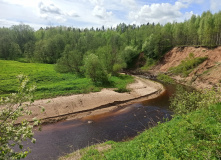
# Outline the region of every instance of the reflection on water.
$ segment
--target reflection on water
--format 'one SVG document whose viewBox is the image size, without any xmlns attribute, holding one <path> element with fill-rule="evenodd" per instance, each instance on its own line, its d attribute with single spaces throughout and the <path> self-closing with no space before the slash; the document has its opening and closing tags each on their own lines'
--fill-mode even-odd
<svg viewBox="0 0 221 160">
<path fill-rule="evenodd" d="M 164 94 L 157 98 L 151 100 L 145 101 L 128 106 L 108 113 L 102 114 L 95 116 L 91 116 L 76 120 L 71 120 L 43 126 L 42 131 L 40 132 L 36 131 L 34 136 L 37 140 L 36 144 L 29 143 L 28 145 L 32 151 L 32 153 L 28 155 L 26 159 L 55 159 L 63 155 L 93 144 L 100 143 L 108 140 L 121 141 L 136 136 L 140 132 L 154 125 L 158 122 L 166 119 L 170 119 L 172 113 L 168 110 L 169 102 L 168 98 L 174 91 L 174 87 L 168 86 L 167 90 Z"/>
</svg>

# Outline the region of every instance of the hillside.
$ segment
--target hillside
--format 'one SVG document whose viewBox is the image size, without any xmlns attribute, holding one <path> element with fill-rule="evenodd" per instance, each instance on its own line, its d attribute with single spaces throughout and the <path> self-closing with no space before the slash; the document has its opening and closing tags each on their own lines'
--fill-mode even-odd
<svg viewBox="0 0 221 160">
<path fill-rule="evenodd" d="M 221 76 L 221 47 L 213 48 L 215 49 L 210 49 L 202 47 L 176 47 L 166 53 L 162 60 L 154 67 L 149 71 L 153 74 L 164 73 L 169 74 L 180 83 L 186 84 L 198 88 L 207 88 L 216 87 L 220 84 Z M 183 77 L 179 75 L 176 75 L 170 74 L 170 68 L 178 66 L 180 63 L 188 57 L 190 53 L 193 53 L 195 57 L 208 57 L 205 61 L 195 68 L 193 70 L 187 77 Z"/>
</svg>

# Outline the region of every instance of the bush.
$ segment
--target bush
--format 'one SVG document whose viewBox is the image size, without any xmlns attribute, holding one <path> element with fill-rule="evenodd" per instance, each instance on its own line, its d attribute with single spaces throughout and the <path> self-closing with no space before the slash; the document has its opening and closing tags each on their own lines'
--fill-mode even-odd
<svg viewBox="0 0 221 160">
<path fill-rule="evenodd" d="M 121 64 L 114 64 L 113 67 L 113 75 L 118 75 L 119 73 L 125 65 Z"/>
<path fill-rule="evenodd" d="M 34 85 L 33 87 L 28 87 L 28 83 L 29 81 L 27 77 L 22 75 L 18 77 L 21 85 L 20 86 L 18 90 L 18 93 L 14 94 L 13 94 L 9 97 L 5 98 L 1 98 L 0 103 L 0 105 L 5 105 L 5 107 L 1 108 L 0 113 L 0 159 L 18 159 L 25 158 L 30 151 L 28 148 L 23 148 L 23 146 L 22 142 L 30 138 L 32 143 L 35 143 L 35 139 L 33 137 L 33 130 L 32 132 L 33 127 L 39 124 L 39 121 L 35 119 L 33 124 L 31 124 L 26 120 L 22 120 L 21 124 L 16 124 L 16 120 L 17 121 L 19 117 L 21 117 L 25 115 L 30 115 L 31 111 L 29 109 L 29 105 L 26 103 L 22 103 L 28 101 L 33 102 L 33 93 L 35 89 Z M 20 150 L 21 151 L 17 151 L 17 152 L 12 149 L 17 146 Z"/>
<path fill-rule="evenodd" d="M 116 92 L 122 93 L 131 91 L 125 87 L 120 87 L 120 88 L 113 90 Z"/>
<path fill-rule="evenodd" d="M 109 83 L 108 75 L 106 71 L 105 71 L 103 66 L 101 64 L 99 60 L 98 56 L 94 55 L 96 54 L 91 54 L 89 55 L 85 58 L 84 64 L 85 74 L 85 75 L 90 78 L 91 78 L 91 80 L 96 84 L 100 84 L 98 83 L 105 84 Z"/>
<path fill-rule="evenodd" d="M 57 60 L 57 62 L 55 66 L 55 70 L 58 72 L 62 73 L 66 73 L 70 72 L 71 73 L 75 73 L 80 75 L 81 74 L 82 58 L 81 53 L 77 51 L 66 51 L 63 56 L 62 58 L 61 56 L 61 58 Z"/>
<path fill-rule="evenodd" d="M 146 61 L 145 65 L 142 67 L 140 68 L 143 70 L 147 70 L 154 66 L 155 65 L 157 61 L 151 58 L 147 58 Z"/>
<path fill-rule="evenodd" d="M 207 108 L 211 105 L 220 102 L 221 98 L 221 93 L 219 90 L 218 92 L 213 89 L 206 89 L 198 91 L 195 90 L 191 92 L 189 92 L 183 89 L 183 87 L 179 86 L 178 87 L 176 93 L 170 100 L 171 101 L 170 108 L 177 114 L 185 114 L 195 110 L 199 108 Z"/>
<path fill-rule="evenodd" d="M 162 74 L 158 74 L 157 79 L 163 82 L 173 84 L 175 83 L 173 79 L 169 76 L 161 73 Z"/>
</svg>

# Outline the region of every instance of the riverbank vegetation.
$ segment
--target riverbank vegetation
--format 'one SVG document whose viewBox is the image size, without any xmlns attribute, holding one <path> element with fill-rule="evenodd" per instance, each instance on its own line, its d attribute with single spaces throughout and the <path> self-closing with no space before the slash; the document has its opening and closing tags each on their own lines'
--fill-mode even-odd
<svg viewBox="0 0 221 160">
<path fill-rule="evenodd" d="M 109 141 L 102 144 L 91 146 L 60 158 L 61 160 L 75 158 L 84 160 L 95 159 L 217 159 L 221 159 L 221 103 L 217 103 L 220 99 L 220 94 L 216 94 L 216 92 L 212 90 L 205 90 L 202 92 L 189 92 L 179 89 L 178 93 L 172 98 L 172 108 L 176 113 L 171 121 L 164 123 L 160 123 L 156 126 L 143 132 L 132 140 L 124 142 L 117 142 Z"/>
<path fill-rule="evenodd" d="M 175 84 L 175 81 L 169 76 L 165 74 L 161 73 L 159 74 L 158 74 L 156 78 L 158 79 L 156 80 L 160 80 L 162 82 L 171 84 Z"/>
<path fill-rule="evenodd" d="M 198 65 L 204 62 L 207 58 L 208 57 L 195 57 L 193 53 L 190 53 L 189 56 L 190 57 L 188 57 L 182 61 L 181 62 L 179 65 L 175 67 L 171 67 L 169 70 L 169 72 L 170 72 L 176 75 L 180 74 L 181 75 L 185 77 L 189 75 Z"/>
<path fill-rule="evenodd" d="M 112 76 L 108 79 L 110 83 L 102 85 L 95 84 L 88 78 L 83 77 L 76 74 L 66 73 L 59 73 L 54 70 L 54 65 L 52 64 L 28 63 L 24 63 L 13 61 L 0 60 L 0 76 L 1 74 L 0 81 L 0 95 L 6 97 L 4 96 L 9 96 L 10 93 L 16 93 L 19 84 L 17 79 L 17 75 L 22 74 L 27 75 L 29 78 L 31 83 L 35 83 L 37 87 L 35 94 L 35 99 L 39 99 L 43 98 L 54 97 L 62 95 L 78 94 L 82 93 L 86 93 L 100 91 L 103 87 L 112 88 L 116 88 L 120 90 L 124 88 L 126 89 L 126 85 L 133 82 L 133 78 L 128 75 L 124 75 Z"/>
</svg>

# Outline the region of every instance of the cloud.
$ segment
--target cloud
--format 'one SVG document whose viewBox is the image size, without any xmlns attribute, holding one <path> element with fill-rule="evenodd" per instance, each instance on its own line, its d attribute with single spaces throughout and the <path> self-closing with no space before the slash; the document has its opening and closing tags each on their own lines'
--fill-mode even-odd
<svg viewBox="0 0 221 160">
<path fill-rule="evenodd" d="M 40 2 L 39 5 L 40 12 L 44 14 L 48 14 L 46 13 L 53 14 L 62 15 L 63 14 L 61 10 L 53 4 L 49 4 L 48 6 L 46 5 L 42 2 Z"/>
<path fill-rule="evenodd" d="M 73 10 L 71 10 L 66 12 L 62 10 L 62 9 L 58 7 L 54 4 L 52 3 L 46 4 L 42 2 L 41 1 L 38 5 L 38 6 L 40 13 L 40 18 L 42 18 L 46 20 L 51 24 L 52 22 L 57 24 L 61 24 L 65 23 L 68 19 L 73 18 L 81 17 Z"/>
<path fill-rule="evenodd" d="M 221 5 L 220 0 L 210 0 L 210 9 L 212 12 L 216 12 L 221 11 Z"/>
<path fill-rule="evenodd" d="M 172 22 L 182 16 L 182 14 L 180 10 L 181 8 L 186 7 L 185 5 L 180 2 L 176 2 L 175 5 L 173 5 L 169 3 L 164 3 L 158 4 L 160 3 L 155 3 L 150 5 L 146 5 L 142 6 L 138 12 L 139 13 L 131 12 L 129 16 L 129 17 L 134 20 L 135 23 L 139 23 L 142 24 L 150 22 L 151 23 L 159 23 L 164 24 L 169 21 Z"/>
<path fill-rule="evenodd" d="M 133 9 L 137 7 L 137 2 L 136 4 L 135 0 L 121 0 L 121 2 L 120 0 L 121 4 L 129 8 Z"/>
<path fill-rule="evenodd" d="M 73 10 L 72 10 L 67 13 L 70 17 L 81 17 Z"/>
<path fill-rule="evenodd" d="M 96 5 L 93 10 L 93 15 L 99 18 L 99 19 L 106 20 L 112 16 L 112 12 L 105 11 L 107 10 L 103 7 Z"/>
<path fill-rule="evenodd" d="M 104 4 L 104 0 L 89 0 L 90 3 L 94 5 L 103 5 Z"/>
<path fill-rule="evenodd" d="M 17 25 L 20 23 L 17 22 L 4 19 L 0 19 L 0 24 L 1 26 L 10 27 L 13 25 Z"/>
</svg>

